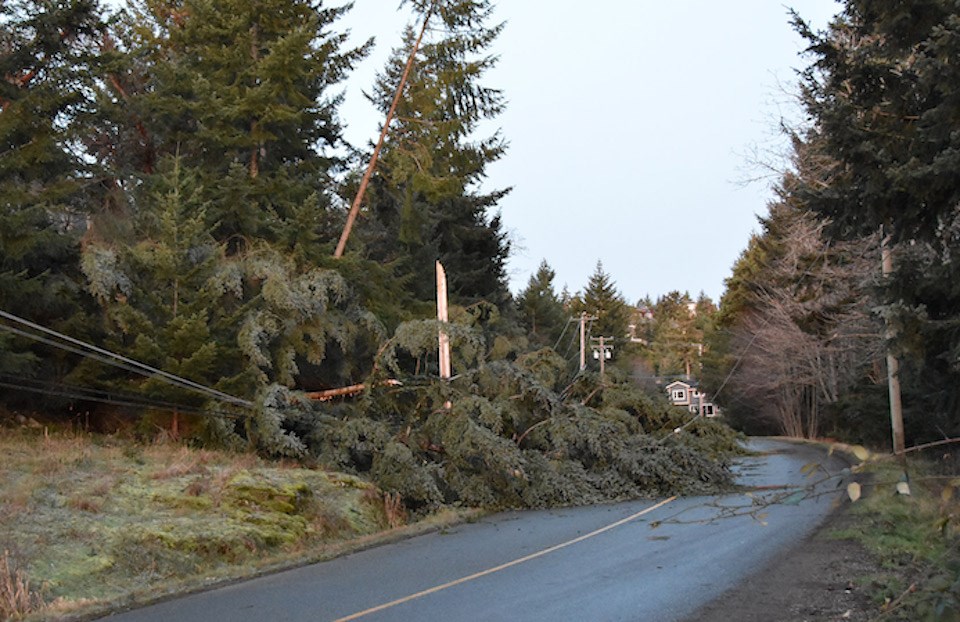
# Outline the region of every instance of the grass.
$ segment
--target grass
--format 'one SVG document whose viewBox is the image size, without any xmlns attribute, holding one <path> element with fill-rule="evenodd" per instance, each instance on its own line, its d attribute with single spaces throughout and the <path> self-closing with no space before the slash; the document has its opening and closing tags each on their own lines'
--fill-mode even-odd
<svg viewBox="0 0 960 622">
<path fill-rule="evenodd" d="M 858 540 L 876 556 L 881 568 L 881 573 L 863 579 L 884 609 L 883 619 L 898 620 L 960 620 L 960 495 L 954 493 L 960 481 L 950 475 L 944 475 L 942 466 L 931 460 L 911 459 L 908 465 L 909 479 L 900 464 L 888 459 L 868 463 L 863 470 L 866 494 L 850 508 L 854 519 L 854 526 L 834 533 L 833 537 Z M 908 480 L 910 495 L 897 492 L 897 485 Z"/>
<path fill-rule="evenodd" d="M 267 462 L 252 455 L 190 449 L 175 445 L 140 445 L 119 438 L 69 434 L 45 436 L 32 430 L 4 430 L 0 442 L 0 613 L 0 619 L 76 617 L 222 581 L 330 557 L 401 527 L 407 521 L 398 499 L 353 476 L 302 467 L 296 464 Z M 452 521 L 456 517 L 440 516 L 434 521 Z M 412 529 L 431 529 L 429 521 Z"/>
</svg>

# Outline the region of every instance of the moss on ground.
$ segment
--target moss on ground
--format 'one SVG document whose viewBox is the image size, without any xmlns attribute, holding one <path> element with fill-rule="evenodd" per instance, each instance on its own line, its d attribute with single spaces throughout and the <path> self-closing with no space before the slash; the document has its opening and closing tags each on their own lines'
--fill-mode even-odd
<svg viewBox="0 0 960 622">
<path fill-rule="evenodd" d="M 225 576 L 333 543 L 382 531 L 389 526 L 383 495 L 370 484 L 353 476 L 268 463 L 250 455 L 188 450 L 177 446 L 140 446 L 114 439 L 83 436 L 53 436 L 46 438 L 26 432 L 7 432 L 0 442 L 0 530 L 0 552 L 9 550 L 12 560 L 46 601 L 56 603 L 43 617 L 102 602 L 121 600 L 177 583 L 198 585 L 212 577 Z"/>
</svg>

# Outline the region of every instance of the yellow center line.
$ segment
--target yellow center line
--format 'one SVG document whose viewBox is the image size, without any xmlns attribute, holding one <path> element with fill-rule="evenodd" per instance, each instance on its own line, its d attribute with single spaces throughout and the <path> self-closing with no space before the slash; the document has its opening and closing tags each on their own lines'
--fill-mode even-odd
<svg viewBox="0 0 960 622">
<path fill-rule="evenodd" d="M 583 541 L 625 524 L 662 507 L 677 499 L 675 495 L 652 506 L 646 508 L 620 520 L 576 538 L 494 567 L 394 600 L 338 619 L 334 622 L 348 622 L 443 590 L 458 585 L 483 577 L 548 554 Z"/>
</svg>

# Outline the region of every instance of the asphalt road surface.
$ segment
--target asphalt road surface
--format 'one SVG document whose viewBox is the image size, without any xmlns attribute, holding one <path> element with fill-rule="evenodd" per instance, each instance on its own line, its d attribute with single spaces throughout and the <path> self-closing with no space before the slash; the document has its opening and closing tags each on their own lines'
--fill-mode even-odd
<svg viewBox="0 0 960 622">
<path fill-rule="evenodd" d="M 681 620 L 743 580 L 814 530 L 827 516 L 841 488 L 835 479 L 816 489 L 822 494 L 795 495 L 776 486 L 807 487 L 824 475 L 822 469 L 811 477 L 801 469 L 814 462 L 834 474 L 846 465 L 815 447 L 758 439 L 750 447 L 765 454 L 744 459 L 738 467 L 739 483 L 757 488 L 757 493 L 720 496 L 660 499 L 569 509 L 500 513 L 473 523 L 339 558 L 108 617 L 111 622 L 184 621 L 210 622 L 362 620 L 366 622 L 488 620 L 492 621 L 623 620 L 638 621 Z M 775 494 L 787 502 L 767 505 L 757 500 Z"/>
</svg>

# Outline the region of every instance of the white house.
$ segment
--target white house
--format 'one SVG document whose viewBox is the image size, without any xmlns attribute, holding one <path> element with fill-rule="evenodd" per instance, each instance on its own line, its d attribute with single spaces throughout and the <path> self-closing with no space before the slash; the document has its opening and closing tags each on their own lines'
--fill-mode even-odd
<svg viewBox="0 0 960 622">
<path fill-rule="evenodd" d="M 694 383 L 682 381 L 678 380 L 666 385 L 665 389 L 672 404 L 678 406 L 687 408 L 689 412 L 707 417 L 713 417 L 719 415 L 719 409 L 708 399 L 707 395 L 699 390 Z"/>
</svg>

